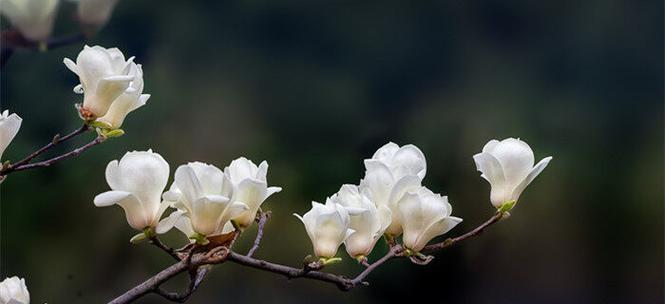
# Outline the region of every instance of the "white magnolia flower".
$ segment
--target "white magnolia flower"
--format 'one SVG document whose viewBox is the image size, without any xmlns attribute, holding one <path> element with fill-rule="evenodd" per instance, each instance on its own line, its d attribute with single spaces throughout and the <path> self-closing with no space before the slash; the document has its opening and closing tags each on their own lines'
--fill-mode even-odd
<svg viewBox="0 0 665 304">
<path fill-rule="evenodd" d="M 15 277 L 7 278 L 0 283 L 0 304 L 30 304 L 30 296 L 24 279 L 13 276 Z"/>
<path fill-rule="evenodd" d="M 498 208 L 507 202 L 518 200 L 521 194 L 528 184 L 534 180 L 549 163 L 552 157 L 546 157 L 534 166 L 534 156 L 533 152 L 527 143 L 518 139 L 509 138 L 502 141 L 494 140 L 489 141 L 483 148 L 482 152 L 473 156 L 478 171 L 482 172 L 481 176 L 487 180 L 491 186 L 491 201 L 494 206 Z"/>
<path fill-rule="evenodd" d="M 230 182 L 221 170 L 215 166 L 199 162 L 193 162 L 178 167 L 175 174 L 175 179 L 169 191 L 163 194 L 164 200 L 179 209 L 178 213 L 162 221 L 157 229 L 157 233 L 164 233 L 175 226 L 191 238 L 191 231 L 202 236 L 210 236 L 224 233 L 230 220 L 249 208 L 246 204 L 229 200 L 233 193 L 233 188 Z M 184 216 L 188 217 L 191 228 L 181 229 L 187 226 L 186 220 L 177 226 L 179 219 Z"/>
<path fill-rule="evenodd" d="M 436 194 L 424 187 L 422 187 L 414 192 L 409 192 L 405 194 L 398 204 L 399 208 L 398 215 L 403 227 L 403 243 L 406 248 L 418 252 L 427 245 L 430 240 L 449 231 L 462 221 L 462 219 L 450 216 L 452 212 L 452 207 L 448 202 L 447 197 Z"/>
<path fill-rule="evenodd" d="M 126 60 L 120 49 L 114 48 L 107 49 L 100 46 L 96 46 L 90 47 L 86 45 L 82 51 L 78 55 L 75 63 L 68 58 L 64 58 L 64 63 L 70 70 L 78 75 L 81 82 L 82 83 L 74 88 L 75 92 L 84 94 L 84 100 L 81 110 L 81 114 L 87 119 L 94 119 L 105 115 L 114 101 L 124 93 L 130 86 L 130 84 L 135 77 L 132 73 L 132 65 L 134 56 Z"/>
<path fill-rule="evenodd" d="M 169 165 L 159 154 L 149 151 L 136 151 L 126 153 L 119 161 L 114 160 L 109 163 L 106 169 L 106 180 L 112 190 L 97 195 L 94 200 L 94 204 L 99 207 L 110 206 L 116 204 L 120 205 L 125 211 L 129 225 L 137 230 L 143 230 L 149 227 L 155 227 L 168 205 L 161 202 L 161 195 L 165 188 L 169 177 Z"/>
<path fill-rule="evenodd" d="M 109 20 L 112 14 L 114 8 L 118 1 L 119 0 L 78 0 L 78 16 L 79 20 L 83 25 L 92 26 L 96 28 L 104 26 Z"/>
<path fill-rule="evenodd" d="M 349 228 L 350 220 L 350 216 L 348 210 L 341 205 L 335 203 L 328 199 L 325 205 L 316 202 L 312 202 L 312 209 L 302 216 L 294 213 L 294 216 L 298 217 L 303 223 L 308 235 L 312 242 L 315 256 L 325 258 L 331 258 L 335 256 L 339 247 L 350 235 L 354 233 L 354 230 Z"/>
<path fill-rule="evenodd" d="M 249 227 L 254 222 L 258 209 L 267 198 L 273 194 L 282 191 L 281 187 L 267 187 L 267 175 L 268 165 L 266 161 L 261 162 L 257 167 L 251 160 L 241 157 L 231 162 L 229 166 L 224 169 L 224 174 L 231 183 L 233 187 L 233 195 L 231 198 L 231 202 L 243 203 L 248 206 L 248 210 L 233 218 L 233 221 L 242 229 Z"/>
<path fill-rule="evenodd" d="M 14 138 L 19 130 L 22 122 L 22 118 L 15 114 L 10 115 L 8 110 L 5 110 L 0 116 L 0 160 L 2 155 L 8 146 Z"/>
<path fill-rule="evenodd" d="M 115 99 L 104 116 L 97 120 L 108 124 L 112 129 L 116 129 L 120 128 L 126 116 L 133 111 L 144 105 L 150 97 L 150 94 L 142 94 L 144 86 L 143 77 L 143 73 L 141 65 L 130 61 L 130 68 L 129 75 L 134 77 L 134 78 L 127 90 Z"/>
<path fill-rule="evenodd" d="M 17 28 L 26 39 L 34 41 L 44 41 L 50 36 L 53 26 L 58 5 L 59 0 L 0 0 L 0 13 L 8 18 L 12 25 Z"/>
<path fill-rule="evenodd" d="M 424 154 L 415 145 L 406 145 L 401 147 L 391 142 L 378 149 L 372 158 L 364 161 L 366 169 L 366 173 L 364 178 L 361 182 L 361 187 L 365 189 L 369 194 L 373 202 L 378 206 L 387 206 L 392 212 L 392 220 L 390 226 L 387 228 L 386 233 L 393 236 L 399 235 L 402 230 L 400 221 L 397 215 L 397 203 L 405 192 L 418 189 L 426 173 L 426 162 Z"/>
<path fill-rule="evenodd" d="M 383 205 L 376 207 L 366 195 L 359 191 L 358 186 L 346 184 L 342 186 L 338 193 L 334 194 L 330 199 L 333 202 L 343 206 L 354 213 L 350 218 L 349 228 L 355 231 L 344 242 L 348 254 L 355 258 L 364 257 L 370 254 L 376 243 L 390 224 L 392 216 L 389 208 Z"/>
</svg>

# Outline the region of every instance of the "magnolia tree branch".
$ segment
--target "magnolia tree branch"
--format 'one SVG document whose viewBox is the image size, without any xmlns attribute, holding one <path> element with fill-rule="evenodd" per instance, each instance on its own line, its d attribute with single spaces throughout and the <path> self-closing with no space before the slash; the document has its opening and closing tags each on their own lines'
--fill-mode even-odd
<svg viewBox="0 0 665 304">
<path fill-rule="evenodd" d="M 270 212 L 266 212 L 260 211 L 257 215 L 257 234 L 254 242 L 253 245 L 246 255 L 247 257 L 251 257 L 258 249 L 260 245 L 261 239 L 262 241 L 264 227 L 267 220 L 270 216 Z"/>
<path fill-rule="evenodd" d="M 316 262 L 304 265 L 301 269 L 253 258 L 252 255 L 258 247 L 264 226 L 268 216 L 262 212 L 258 217 L 259 229 L 254 245 L 246 256 L 232 251 L 229 244 L 212 248 L 205 252 L 190 254 L 190 259 L 183 259 L 140 284 L 113 300 L 108 304 L 122 304 L 129 303 L 149 293 L 155 293 L 171 301 L 178 302 L 185 302 L 197 288 L 209 270 L 209 266 L 202 266 L 227 262 L 231 262 L 252 268 L 281 275 L 288 279 L 305 278 L 333 284 L 342 290 L 347 291 L 361 285 L 370 285 L 365 279 L 375 270 L 388 261 L 394 258 L 409 256 L 414 263 L 421 264 L 415 261 L 408 251 L 398 244 L 391 245 L 389 251 L 382 257 L 366 267 L 363 271 L 354 278 L 348 278 L 342 275 L 319 271 L 324 266 Z M 506 216 L 507 212 L 497 212 L 491 218 L 474 229 L 460 236 L 427 246 L 421 252 L 426 253 L 433 253 L 450 247 L 454 244 L 481 234 L 485 229 Z M 189 270 L 190 274 L 190 283 L 184 293 L 167 292 L 161 289 L 160 285 L 177 275 Z M 427 257 L 425 263 L 430 261 L 432 257 Z"/>
</svg>

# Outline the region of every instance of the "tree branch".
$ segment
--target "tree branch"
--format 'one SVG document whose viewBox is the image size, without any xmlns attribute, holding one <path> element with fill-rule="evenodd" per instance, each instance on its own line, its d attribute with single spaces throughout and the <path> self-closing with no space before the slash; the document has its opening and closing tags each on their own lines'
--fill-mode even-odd
<svg viewBox="0 0 665 304">
<path fill-rule="evenodd" d="M 36 42 L 25 39 L 17 30 L 6 30 L 1 33 L 2 50 L 0 58 L 0 67 L 4 67 L 13 53 L 15 49 L 21 48 L 21 49 L 44 50 L 53 49 L 85 41 L 86 37 L 84 33 L 78 33 L 49 38 L 45 43 Z"/>
<path fill-rule="evenodd" d="M 248 257 L 252 257 L 256 250 L 259 248 L 261 240 L 262 240 L 264 227 L 267 220 L 270 216 L 270 212 L 266 212 L 260 211 L 257 218 L 257 226 L 258 226 L 257 230 L 257 234 L 254 242 L 253 245 L 246 255 Z"/>
<path fill-rule="evenodd" d="M 174 249 L 164 244 L 158 237 L 154 236 L 149 238 L 149 242 L 153 245 L 162 250 L 172 257 L 178 262 L 182 260 L 175 251 Z"/>
<path fill-rule="evenodd" d="M 105 141 L 106 137 L 102 136 L 98 136 L 92 141 L 82 146 L 71 151 L 56 157 L 51 158 L 40 162 L 24 164 L 19 166 L 12 166 L 7 169 L 0 172 L 0 176 L 5 176 L 10 173 L 15 172 L 31 169 L 37 168 L 48 167 L 58 162 L 78 155 L 94 146 L 99 144 Z"/>
<path fill-rule="evenodd" d="M 154 292 L 171 301 L 180 302 L 186 301 L 196 289 L 203 279 L 206 273 L 201 274 L 197 267 L 204 265 L 217 264 L 227 261 L 252 268 L 281 275 L 288 279 L 305 278 L 333 284 L 345 292 L 361 285 L 370 285 L 365 280 L 372 272 L 391 259 L 398 257 L 406 256 L 405 251 L 401 245 L 397 244 L 391 246 L 388 252 L 383 257 L 366 267 L 362 272 L 352 279 L 339 275 L 312 269 L 308 267 L 296 268 L 253 258 L 251 256 L 252 250 L 245 256 L 232 251 L 227 247 L 222 246 L 214 248 L 207 252 L 198 253 L 191 258 L 191 264 L 186 260 L 182 260 L 157 274 L 109 303 L 110 304 L 123 304 L 131 302 L 150 292 Z M 491 218 L 474 229 L 458 237 L 447 240 L 443 242 L 427 246 L 421 251 L 425 253 L 431 253 L 445 249 L 456 243 L 481 234 L 484 230 L 504 217 L 507 213 L 496 212 Z M 178 274 L 190 269 L 190 284 L 184 293 L 167 292 L 159 288 L 160 285 Z M 253 249 L 261 242 L 258 234 Z M 191 277 L 192 269 L 197 269 L 195 277 Z M 218 252 L 223 252 L 221 256 L 216 256 Z M 262 231 L 261 226 L 258 231 Z"/>
</svg>

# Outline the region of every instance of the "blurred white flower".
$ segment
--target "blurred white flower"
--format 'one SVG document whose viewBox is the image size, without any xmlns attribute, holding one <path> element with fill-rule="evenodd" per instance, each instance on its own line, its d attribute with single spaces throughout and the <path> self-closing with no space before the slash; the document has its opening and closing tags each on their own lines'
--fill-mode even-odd
<svg viewBox="0 0 665 304">
<path fill-rule="evenodd" d="M 1 113 L 0 118 L 0 160 L 2 159 L 2 155 L 8 146 L 14 138 L 19 130 L 23 119 L 14 113 L 10 115 L 8 110 L 6 110 Z"/>
<path fill-rule="evenodd" d="M 325 205 L 316 202 L 312 202 L 312 209 L 302 216 L 294 213 L 294 216 L 298 217 L 303 223 L 308 235 L 312 242 L 315 256 L 325 258 L 332 258 L 337 254 L 338 247 L 355 231 L 349 228 L 350 218 L 348 210 L 341 205 L 335 203 L 328 199 Z"/>
<path fill-rule="evenodd" d="M 426 173 L 426 160 L 424 155 L 419 148 L 413 145 L 405 145 L 401 147 L 391 142 L 378 149 L 372 158 L 364 161 L 366 169 L 365 177 L 361 182 L 361 187 L 365 189 L 376 206 L 386 206 L 392 211 L 392 220 L 390 225 L 385 232 L 392 236 L 398 236 L 402 231 L 401 223 L 397 215 L 397 203 L 401 198 L 405 192 L 418 189 Z"/>
<path fill-rule="evenodd" d="M 59 0 L 0 0 L 0 13 L 9 19 L 12 25 L 17 28 L 26 39 L 33 41 L 45 41 L 50 36 L 53 26 L 58 5 Z"/>
<path fill-rule="evenodd" d="M 223 233 L 230 220 L 249 208 L 246 204 L 238 202 L 231 202 L 230 198 L 234 192 L 231 183 L 220 169 L 212 165 L 199 162 L 193 162 L 178 167 L 175 173 L 175 178 L 170 190 L 163 194 L 164 200 L 181 211 L 173 215 L 173 214 L 159 224 L 157 232 L 164 233 L 180 223 L 177 228 L 192 238 L 190 228 L 182 229 L 183 227 L 190 226 L 192 231 L 202 236 L 211 236 Z M 187 221 L 179 219 L 184 216 L 189 217 L 189 225 Z"/>
<path fill-rule="evenodd" d="M 505 203 L 518 200 L 521 194 L 524 190 L 542 171 L 549 163 L 552 157 L 546 157 L 534 166 L 534 155 L 532 150 L 527 143 L 518 139 L 508 138 L 501 141 L 495 140 L 490 140 L 483 148 L 482 152 L 473 156 L 478 171 L 482 172 L 481 176 L 487 180 L 491 186 L 491 202 L 495 207 L 499 208 Z"/>
<path fill-rule="evenodd" d="M 95 30 L 105 25 L 109 20 L 116 5 L 119 0 L 78 0 L 78 16 L 80 23 L 86 26 L 92 26 Z"/>
<path fill-rule="evenodd" d="M 134 78 L 127 90 L 115 99 L 104 116 L 97 120 L 108 124 L 112 129 L 116 129 L 120 128 L 126 116 L 131 112 L 146 104 L 151 95 L 147 94 L 142 94 L 144 86 L 143 77 L 143 73 L 141 65 L 130 62 L 130 66 L 129 75 L 134 77 Z"/>
<path fill-rule="evenodd" d="M 30 296 L 24 279 L 13 276 L 15 277 L 7 278 L 0 283 L 0 304 L 30 304 Z"/>
<path fill-rule="evenodd" d="M 81 84 L 74 88 L 75 92 L 84 94 L 84 99 L 83 104 L 80 110 L 82 117 L 89 120 L 104 116 L 111 106 L 113 102 L 127 90 L 135 76 L 132 72 L 133 56 L 126 61 L 124 56 L 120 50 L 116 48 L 107 49 L 100 46 L 96 46 L 90 47 L 86 45 L 82 51 L 78 55 L 75 63 L 68 58 L 64 58 L 64 64 L 73 72 L 79 76 Z M 142 87 L 142 78 L 140 87 Z"/>
<path fill-rule="evenodd" d="M 266 161 L 261 162 L 259 166 L 255 165 L 251 160 L 241 157 L 231 162 L 229 166 L 224 169 L 224 174 L 227 180 L 231 182 L 233 189 L 233 194 L 230 200 L 234 203 L 243 203 L 250 208 L 239 215 L 233 218 L 234 223 L 242 229 L 249 227 L 254 222 L 257 212 L 262 204 L 269 196 L 282 190 L 280 187 L 267 187 L 267 175 L 268 165 Z"/>
<path fill-rule="evenodd" d="M 129 225 L 135 229 L 141 231 L 150 227 L 155 227 L 168 205 L 161 202 L 161 195 L 165 188 L 169 177 L 169 165 L 159 154 L 149 151 L 136 151 L 126 153 L 119 161 L 114 160 L 109 163 L 106 169 L 106 180 L 112 190 L 97 195 L 94 200 L 94 204 L 99 207 L 109 206 L 117 204 L 124 208 Z"/>
<path fill-rule="evenodd" d="M 355 258 L 360 258 L 365 257 L 370 254 L 376 243 L 382 236 L 391 221 L 391 211 L 386 206 L 381 205 L 377 208 L 366 195 L 359 191 L 358 186 L 346 184 L 342 186 L 338 193 L 334 194 L 330 199 L 333 202 L 343 206 L 348 210 L 352 210 L 353 215 L 350 216 L 349 228 L 355 231 L 344 242 L 348 254 Z"/>
<path fill-rule="evenodd" d="M 406 192 L 398 204 L 399 209 L 398 213 L 403 229 L 403 234 L 402 238 L 404 246 L 409 249 L 418 252 L 427 245 L 429 241 L 437 236 L 444 234 L 461 222 L 461 218 L 454 217 L 450 216 L 452 212 L 452 207 L 448 202 L 447 197 L 436 194 L 424 187 L 422 187 L 414 192 Z"/>
</svg>

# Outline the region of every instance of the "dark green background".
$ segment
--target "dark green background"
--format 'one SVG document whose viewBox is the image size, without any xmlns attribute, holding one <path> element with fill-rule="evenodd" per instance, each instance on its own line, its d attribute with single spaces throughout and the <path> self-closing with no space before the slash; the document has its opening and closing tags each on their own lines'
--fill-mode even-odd
<svg viewBox="0 0 665 304">
<path fill-rule="evenodd" d="M 492 215 L 488 184 L 480 178 L 471 158 L 490 138 L 521 137 L 533 147 L 537 160 L 552 154 L 554 160 L 526 191 L 511 218 L 474 240 L 440 254 L 427 268 L 396 260 L 370 275 L 371 286 L 344 293 L 329 285 L 305 280 L 292 281 L 232 264 L 218 266 L 193 297 L 190 303 L 326 303 L 405 302 L 416 299 L 449 303 L 652 303 L 663 302 L 663 1 L 594 0 L 590 1 L 174 1 L 122 0 L 107 27 L 87 43 L 118 47 L 144 65 L 146 92 L 153 95 L 146 106 L 131 114 L 123 127 L 128 134 L 54 167 L 11 175 L 2 185 L 1 274 L 25 276 L 35 303 L 103 303 L 169 265 L 169 258 L 148 245 L 133 246 L 127 242 L 135 232 L 126 224 L 121 208 L 94 208 L 93 196 L 108 189 L 104 179 L 105 164 L 131 150 L 155 149 L 171 164 L 171 171 L 186 161 L 201 160 L 222 167 L 238 156 L 270 162 L 269 184 L 285 187 L 264 206 L 273 211 L 258 257 L 296 266 L 312 250 L 303 227 L 291 213 L 305 213 L 312 200 L 322 201 L 345 183 L 356 183 L 364 173 L 362 160 L 387 141 L 417 144 L 428 158 L 427 187 L 450 196 L 455 214 L 466 220 L 449 234 L 458 235 Z M 55 133 L 73 130 L 80 123 L 72 105 L 82 99 L 71 90 L 78 80 L 62 63 L 62 57 L 75 58 L 82 43 L 44 53 L 24 51 L 16 53 L 2 72 L 2 107 L 23 116 L 23 127 L 3 158 L 15 160 L 50 140 Z M 63 3 L 54 35 L 76 32 L 73 3 Z M 353 274 L 361 269 L 341 251 L 346 260 L 328 271 Z M 239 247 L 245 249 L 253 239 L 253 230 L 241 239 Z M 175 232 L 166 239 L 175 246 L 184 240 Z M 163 303 L 151 294 L 138 303 Z M 81 138 L 58 151 L 64 151 L 84 142 Z M 168 287 L 183 288 L 180 281 Z"/>
</svg>

